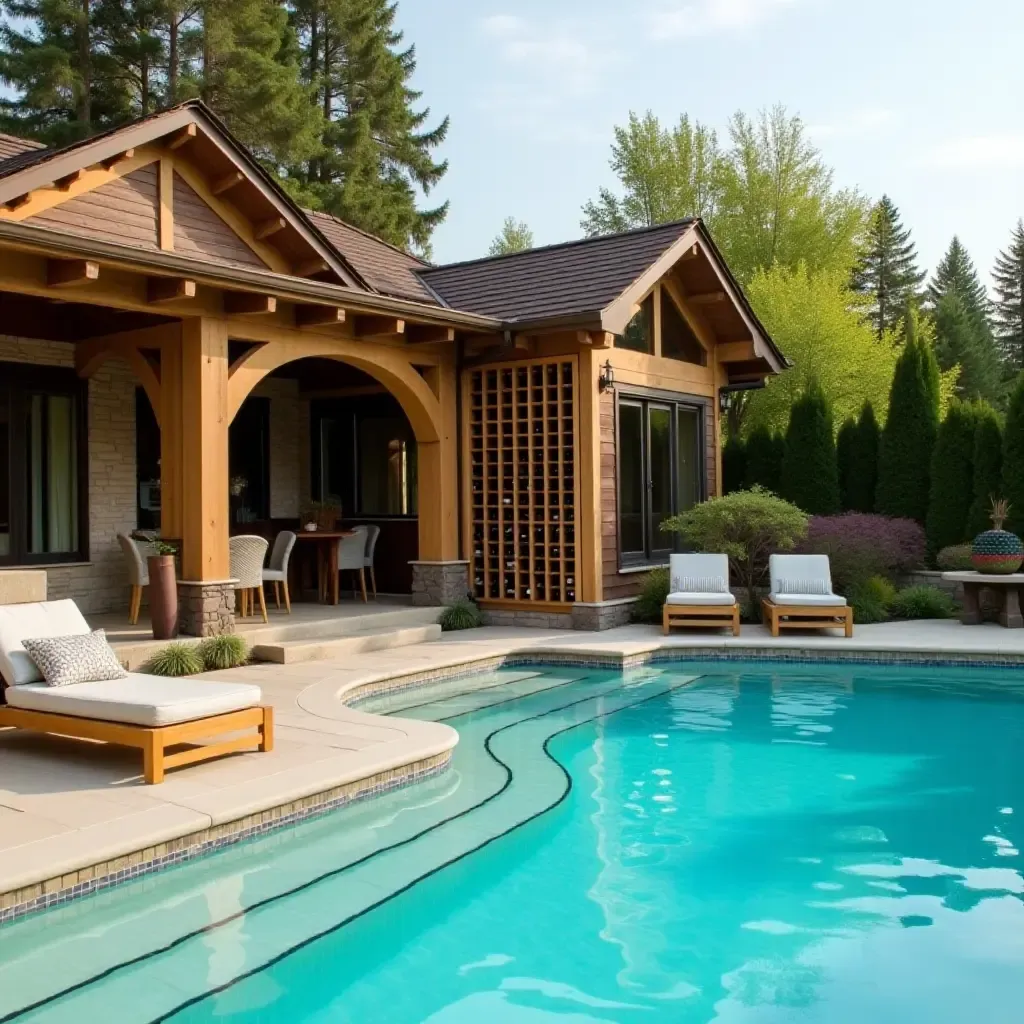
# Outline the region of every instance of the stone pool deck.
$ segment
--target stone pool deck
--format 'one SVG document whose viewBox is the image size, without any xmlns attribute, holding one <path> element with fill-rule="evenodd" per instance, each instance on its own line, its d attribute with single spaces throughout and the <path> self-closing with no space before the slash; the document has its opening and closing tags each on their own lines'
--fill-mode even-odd
<svg viewBox="0 0 1024 1024">
<path fill-rule="evenodd" d="M 677 632 L 665 638 L 655 626 L 628 626 L 600 633 L 517 628 L 482 628 L 411 647 L 352 655 L 342 659 L 286 665 L 261 664 L 205 677 L 257 682 L 276 713 L 276 748 L 268 754 L 242 754 L 171 772 L 163 785 L 147 786 L 141 782 L 141 757 L 134 751 L 12 730 L 0 730 L 0 922 L 259 832 L 388 789 L 444 767 L 457 740 L 456 732 L 443 724 L 379 718 L 345 706 L 342 697 L 440 674 L 491 667 L 508 657 L 534 655 L 573 660 L 591 658 L 615 664 L 667 650 L 680 654 L 805 658 L 845 656 L 872 659 L 924 658 L 940 662 L 989 661 L 1024 664 L 1024 630 L 1007 630 L 995 625 L 963 626 L 953 620 L 857 626 L 855 636 L 789 633 L 775 640 L 761 627 L 745 626 L 741 638 L 701 632 Z"/>
</svg>

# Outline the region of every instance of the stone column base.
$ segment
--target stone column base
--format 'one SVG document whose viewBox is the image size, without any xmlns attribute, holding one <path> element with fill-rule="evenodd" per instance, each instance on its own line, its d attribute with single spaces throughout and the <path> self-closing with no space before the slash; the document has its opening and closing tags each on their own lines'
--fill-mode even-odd
<svg viewBox="0 0 1024 1024">
<path fill-rule="evenodd" d="M 219 581 L 178 581 L 179 628 L 180 634 L 203 637 L 235 632 L 234 608 L 235 600 L 234 580 Z"/>
<path fill-rule="evenodd" d="M 469 589 L 468 561 L 429 562 L 425 561 L 412 561 L 413 576 L 412 589 L 412 604 L 419 606 L 447 606 L 458 600 L 466 599 Z"/>
</svg>

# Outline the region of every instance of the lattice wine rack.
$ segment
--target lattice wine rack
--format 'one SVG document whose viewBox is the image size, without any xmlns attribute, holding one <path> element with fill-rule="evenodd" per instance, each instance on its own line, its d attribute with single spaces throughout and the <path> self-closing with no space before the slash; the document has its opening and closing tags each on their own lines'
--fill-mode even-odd
<svg viewBox="0 0 1024 1024">
<path fill-rule="evenodd" d="M 471 571 L 475 595 L 482 600 L 521 602 L 567 603 L 576 600 L 576 526 L 575 485 L 576 361 L 560 359 L 494 365 L 470 371 L 466 397 Z"/>
</svg>

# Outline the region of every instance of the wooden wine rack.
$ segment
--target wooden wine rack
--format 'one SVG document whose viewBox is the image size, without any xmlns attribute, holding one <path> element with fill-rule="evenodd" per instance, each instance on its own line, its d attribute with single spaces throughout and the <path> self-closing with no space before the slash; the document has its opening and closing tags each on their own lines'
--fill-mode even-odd
<svg viewBox="0 0 1024 1024">
<path fill-rule="evenodd" d="M 577 365 L 573 357 L 490 365 L 466 372 L 464 420 L 467 485 L 467 514 L 471 578 L 474 593 L 480 601 L 523 604 L 567 604 L 576 600 L 577 582 L 576 463 Z"/>
</svg>

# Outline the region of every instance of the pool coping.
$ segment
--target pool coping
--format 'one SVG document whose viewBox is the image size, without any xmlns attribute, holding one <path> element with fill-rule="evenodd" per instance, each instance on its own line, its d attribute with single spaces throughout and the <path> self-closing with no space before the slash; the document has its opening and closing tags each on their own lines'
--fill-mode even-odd
<svg viewBox="0 0 1024 1024">
<path fill-rule="evenodd" d="M 310 712 L 326 702 L 372 719 L 380 717 L 359 711 L 358 704 L 373 697 L 508 667 L 568 667 L 628 670 L 654 664 L 723 661 L 881 665 L 902 664 L 939 667 L 1018 667 L 1024 664 L 1024 652 L 940 652 L 913 647 L 844 648 L 841 644 L 809 647 L 799 644 L 721 644 L 677 645 L 662 641 L 628 642 L 628 650 L 574 643 L 570 647 L 529 643 L 498 653 L 469 652 L 452 656 L 431 668 L 379 671 L 341 685 L 328 679 L 310 685 L 299 696 L 299 703 Z M 26 916 L 209 854 L 246 840 L 352 805 L 441 774 L 450 766 L 452 748 L 337 785 L 198 830 L 187 831 L 157 843 L 0 893 L 0 928 Z"/>
</svg>

